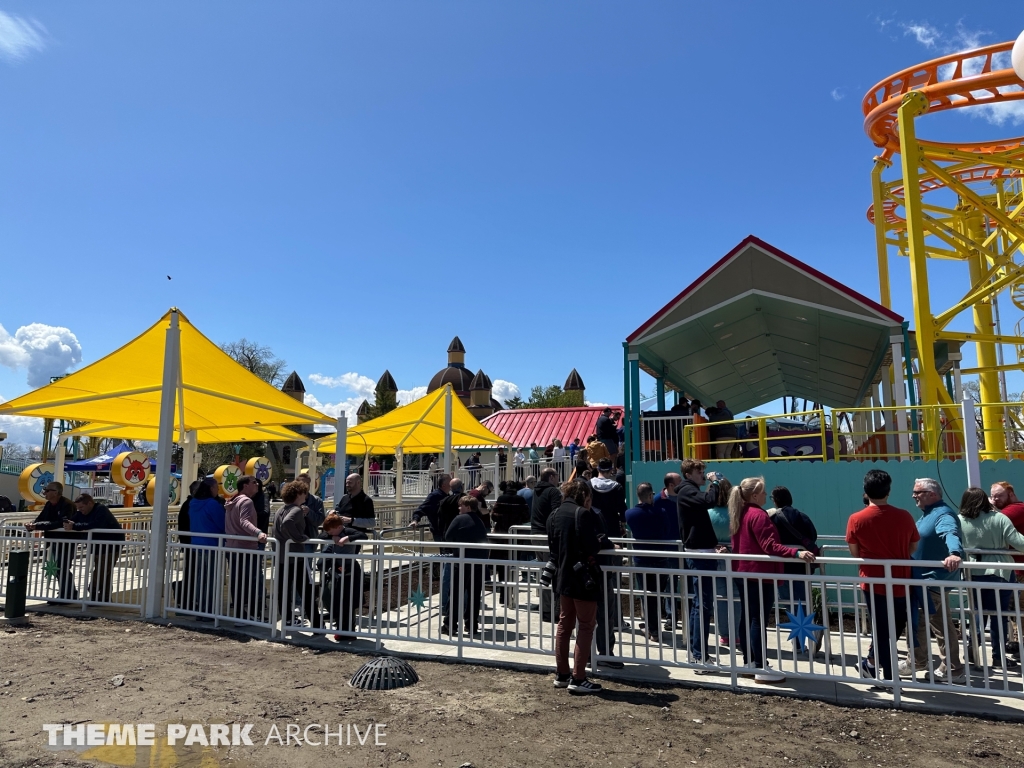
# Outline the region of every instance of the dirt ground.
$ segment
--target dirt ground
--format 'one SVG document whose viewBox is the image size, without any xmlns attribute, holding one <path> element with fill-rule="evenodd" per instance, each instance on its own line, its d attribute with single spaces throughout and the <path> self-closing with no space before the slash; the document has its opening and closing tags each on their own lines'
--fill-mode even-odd
<svg viewBox="0 0 1024 768">
<path fill-rule="evenodd" d="M 552 676 L 466 665 L 413 662 L 421 682 L 409 688 L 385 692 L 359 691 L 346 684 L 353 672 L 369 659 L 342 651 L 320 651 L 250 639 L 238 634 L 98 619 L 89 620 L 35 614 L 29 626 L 0 629 L 0 766 L 94 766 L 108 764 L 170 768 L 177 766 L 439 766 L 443 768 L 523 766 L 563 767 L 704 766 L 1024 766 L 1024 725 L 956 716 L 937 716 L 876 709 L 851 709 L 785 697 L 609 682 L 602 697 L 574 697 L 552 687 Z M 61 747 L 48 747 L 44 723 L 155 723 L 157 746 Z M 251 746 L 166 746 L 167 725 L 252 723 Z M 275 725 L 284 741 L 288 724 L 342 726 L 352 746 L 285 745 L 267 738 Z M 383 726 L 361 746 L 348 728 L 352 723 L 364 734 L 371 723 Z M 315 727 L 309 740 L 323 740 Z"/>
</svg>

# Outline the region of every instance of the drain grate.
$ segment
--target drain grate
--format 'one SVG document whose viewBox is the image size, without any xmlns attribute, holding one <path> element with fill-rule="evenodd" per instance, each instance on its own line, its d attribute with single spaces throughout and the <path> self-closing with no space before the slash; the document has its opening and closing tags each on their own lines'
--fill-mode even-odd
<svg viewBox="0 0 1024 768">
<path fill-rule="evenodd" d="M 376 658 L 366 663 L 355 672 L 350 681 L 350 686 L 366 690 L 388 690 L 406 687 L 416 683 L 420 680 L 413 668 L 406 661 L 393 657 L 385 656 Z"/>
</svg>

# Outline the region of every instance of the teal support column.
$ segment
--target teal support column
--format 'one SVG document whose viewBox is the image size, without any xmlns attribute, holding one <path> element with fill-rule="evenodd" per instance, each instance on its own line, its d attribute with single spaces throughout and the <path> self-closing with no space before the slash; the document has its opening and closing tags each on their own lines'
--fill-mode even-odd
<svg viewBox="0 0 1024 768">
<path fill-rule="evenodd" d="M 673 406 L 679 405 L 680 399 L 680 394 L 678 389 L 673 390 Z"/>
<path fill-rule="evenodd" d="M 656 378 L 656 385 L 657 407 L 658 411 L 665 411 L 666 409 L 665 387 L 664 378 L 660 376 Z"/>
<path fill-rule="evenodd" d="M 633 461 L 641 461 L 643 454 L 641 445 L 640 420 L 641 404 L 639 356 L 635 353 L 628 356 L 630 380 L 630 393 L 631 397 L 630 410 L 630 431 L 632 446 Z M 632 499 L 632 495 L 628 498 Z"/>
<path fill-rule="evenodd" d="M 631 405 L 628 342 L 623 342 L 623 371 L 624 377 L 623 406 L 624 410 L 623 419 L 625 442 L 624 454 L 625 458 L 625 469 L 627 481 L 626 489 L 627 500 L 633 498 L 632 489 L 632 465 L 633 457 L 631 433 Z"/>
</svg>

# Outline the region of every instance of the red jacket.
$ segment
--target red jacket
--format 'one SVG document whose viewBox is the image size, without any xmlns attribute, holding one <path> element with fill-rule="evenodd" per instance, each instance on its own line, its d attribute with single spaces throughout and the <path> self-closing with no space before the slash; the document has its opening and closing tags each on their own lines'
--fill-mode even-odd
<svg viewBox="0 0 1024 768">
<path fill-rule="evenodd" d="M 776 529 L 765 510 L 755 505 L 746 504 L 742 513 L 739 531 L 731 537 L 732 551 L 737 554 L 770 555 L 781 557 L 793 558 L 797 556 L 797 549 L 780 544 L 778 538 Z M 783 573 L 783 563 L 736 560 L 733 565 L 736 571 L 744 572 Z"/>
</svg>

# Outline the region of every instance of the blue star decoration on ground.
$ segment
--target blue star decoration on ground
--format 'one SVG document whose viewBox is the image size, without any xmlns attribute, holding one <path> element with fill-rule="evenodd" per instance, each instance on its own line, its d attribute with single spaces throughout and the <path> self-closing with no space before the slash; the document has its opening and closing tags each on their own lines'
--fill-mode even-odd
<svg viewBox="0 0 1024 768">
<path fill-rule="evenodd" d="M 810 642 L 815 641 L 815 633 L 824 630 L 823 626 L 815 624 L 812 616 L 807 615 L 802 604 L 798 604 L 796 614 L 786 611 L 789 621 L 779 624 L 779 629 L 786 629 L 790 631 L 788 640 L 797 640 L 801 653 L 805 648 L 804 639 Z"/>
<path fill-rule="evenodd" d="M 418 608 L 423 608 L 426 601 L 426 595 L 422 590 L 418 589 L 411 593 L 409 600 L 410 603 Z"/>
<path fill-rule="evenodd" d="M 57 561 L 53 559 L 47 559 L 44 565 L 44 572 L 48 582 L 50 580 L 57 575 L 59 568 Z"/>
</svg>

